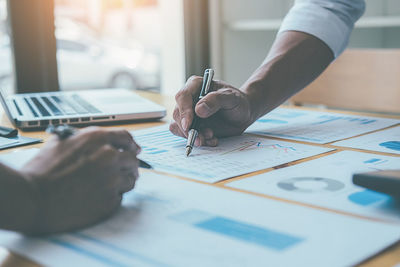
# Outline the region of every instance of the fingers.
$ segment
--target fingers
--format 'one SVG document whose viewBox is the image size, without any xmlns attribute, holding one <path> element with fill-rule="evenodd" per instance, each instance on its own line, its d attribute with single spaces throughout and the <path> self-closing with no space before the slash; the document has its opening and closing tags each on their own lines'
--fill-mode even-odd
<svg viewBox="0 0 400 267">
<path fill-rule="evenodd" d="M 182 125 L 182 122 L 180 113 L 178 107 L 175 107 L 174 111 L 173 112 L 173 119 L 174 119 L 176 123 L 176 127 L 178 128 L 180 133 L 182 133 L 182 135 L 178 135 L 186 138 L 188 133 L 188 129 L 186 130 L 185 131 Z M 186 125 L 185 125 L 185 127 L 191 127 Z M 184 121 L 186 124 L 186 119 Z M 192 112 L 194 112 L 193 110 Z"/>
<path fill-rule="evenodd" d="M 195 142 L 195 145 L 198 146 L 207 146 L 214 147 L 218 145 L 218 140 L 214 135 L 214 134 L 213 130 L 209 128 L 205 128 L 200 130 L 198 137 Z"/>
<path fill-rule="evenodd" d="M 105 190 L 112 193 L 119 194 L 129 191 L 133 188 L 139 175 L 138 170 L 139 161 L 136 157 L 136 153 L 131 151 L 120 151 L 110 145 L 105 145 L 89 157 L 89 161 L 88 168 L 92 169 L 90 171 L 96 178 L 97 182 L 101 183 L 102 180 L 104 183 Z"/>
<path fill-rule="evenodd" d="M 218 145 L 218 140 L 215 136 L 213 130 L 209 128 L 201 129 L 195 141 L 195 146 L 209 146 L 213 147 Z M 172 133 L 178 136 L 185 137 L 186 137 L 176 122 L 172 122 L 169 128 Z"/>
<path fill-rule="evenodd" d="M 177 122 L 175 121 L 171 123 L 169 127 L 169 130 L 175 135 L 186 138 L 187 136 L 179 126 Z"/>
<path fill-rule="evenodd" d="M 113 130 L 111 131 L 106 131 L 105 133 L 107 137 L 108 142 L 116 148 L 119 149 L 127 150 L 139 153 L 140 149 L 139 145 L 135 142 L 132 136 L 128 131 L 124 130 Z"/>
<path fill-rule="evenodd" d="M 189 78 L 183 89 L 178 92 L 175 97 L 176 103 L 176 111 L 174 111 L 174 119 L 182 131 L 186 133 L 193 119 L 194 114 L 193 107 L 193 100 L 198 96 L 201 89 L 202 77 L 197 76 L 193 76 Z"/>
<path fill-rule="evenodd" d="M 218 145 L 218 139 L 216 138 L 213 130 L 209 128 L 208 128 L 201 130 L 201 135 L 204 136 L 204 143 L 201 145 L 207 146 L 214 147 Z"/>
<path fill-rule="evenodd" d="M 124 151 L 119 153 L 119 163 L 120 179 L 118 187 L 119 187 L 119 191 L 120 193 L 124 193 L 129 191 L 133 189 L 136 181 L 139 176 L 138 168 L 139 166 L 139 161 L 136 157 L 136 154 L 133 153 L 128 151 Z"/>
<path fill-rule="evenodd" d="M 140 148 L 133 138 L 130 133 L 125 130 L 108 130 L 102 129 L 98 127 L 88 127 L 81 130 L 75 135 L 64 142 L 70 142 L 71 146 L 75 146 L 82 151 L 88 154 L 92 153 L 100 147 L 104 145 L 108 144 L 112 146 L 117 149 L 133 151 L 138 154 L 140 152 Z"/>
<path fill-rule="evenodd" d="M 115 166 L 115 165 L 119 151 L 115 148 L 112 146 L 108 144 L 102 146 L 96 151 L 92 154 L 88 156 L 88 163 L 84 163 L 82 164 L 87 164 L 88 168 L 90 168 L 101 173 L 104 169 L 109 169 L 110 166 Z"/>
<path fill-rule="evenodd" d="M 239 105 L 241 97 L 239 93 L 235 90 L 228 88 L 223 89 L 209 93 L 198 102 L 195 108 L 195 111 L 198 116 L 202 118 L 207 118 L 211 116 L 217 112 L 221 109 L 233 109 Z"/>
</svg>

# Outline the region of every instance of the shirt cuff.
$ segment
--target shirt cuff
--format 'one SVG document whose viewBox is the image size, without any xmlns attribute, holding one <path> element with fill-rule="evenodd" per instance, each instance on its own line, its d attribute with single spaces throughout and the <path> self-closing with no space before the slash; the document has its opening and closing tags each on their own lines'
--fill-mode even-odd
<svg viewBox="0 0 400 267">
<path fill-rule="evenodd" d="M 346 23 L 338 16 L 330 10 L 318 5 L 310 3 L 299 3 L 294 6 L 285 17 L 278 33 L 279 34 L 286 31 L 300 31 L 315 36 L 321 40 L 333 51 L 335 58 L 339 56 L 347 46 L 351 32 L 354 26 L 354 23 Z"/>
</svg>

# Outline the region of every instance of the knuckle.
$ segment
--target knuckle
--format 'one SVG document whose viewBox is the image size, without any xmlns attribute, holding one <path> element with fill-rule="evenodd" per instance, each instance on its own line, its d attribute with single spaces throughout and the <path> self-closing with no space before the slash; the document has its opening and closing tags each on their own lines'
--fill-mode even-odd
<svg viewBox="0 0 400 267">
<path fill-rule="evenodd" d="M 188 83 L 197 82 L 203 81 L 202 80 L 203 78 L 201 76 L 193 75 L 188 79 Z"/>
<path fill-rule="evenodd" d="M 106 144 L 104 145 L 100 148 L 101 152 L 103 155 L 107 155 L 111 156 L 115 154 L 117 151 L 114 147 L 109 144 Z"/>
<path fill-rule="evenodd" d="M 214 91 L 216 92 L 211 92 L 205 96 L 202 100 L 203 101 L 208 102 L 206 103 L 218 101 L 218 99 L 220 96 L 220 91 Z"/>
<path fill-rule="evenodd" d="M 132 142 L 133 142 L 133 138 L 132 136 L 127 130 L 123 129 L 118 129 L 120 130 L 116 130 L 111 132 L 110 133 L 114 134 L 116 138 L 124 138 L 129 141 Z"/>
<path fill-rule="evenodd" d="M 175 121 L 178 121 L 180 117 L 179 109 L 175 108 L 177 109 L 174 109 L 173 113 L 173 117 Z"/>
<path fill-rule="evenodd" d="M 180 114 L 181 117 L 187 117 L 192 115 L 193 109 L 186 109 L 188 108 L 180 110 L 179 114 Z"/>
<path fill-rule="evenodd" d="M 236 90 L 235 90 L 231 88 L 224 88 L 220 90 L 219 89 L 219 93 L 222 95 L 229 95 L 236 94 Z"/>
<path fill-rule="evenodd" d="M 176 93 L 175 98 L 176 101 L 180 101 L 178 100 L 182 97 L 183 91 L 184 89 L 182 89 Z"/>
</svg>

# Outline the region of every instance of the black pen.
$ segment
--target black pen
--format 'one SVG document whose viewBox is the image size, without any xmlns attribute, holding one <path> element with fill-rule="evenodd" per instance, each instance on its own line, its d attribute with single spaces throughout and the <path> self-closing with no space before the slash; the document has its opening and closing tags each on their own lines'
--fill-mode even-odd
<svg viewBox="0 0 400 267">
<path fill-rule="evenodd" d="M 194 118 L 192 123 L 189 129 L 187 142 L 186 147 L 186 156 L 189 156 L 192 151 L 194 144 L 195 141 L 198 135 L 199 127 L 199 122 L 200 118 L 195 114 L 194 113 Z M 195 104 L 196 105 L 199 100 L 200 100 L 209 93 L 211 87 L 212 81 L 214 74 L 214 70 L 212 69 L 206 69 L 204 73 L 202 86 L 199 97 Z"/>
<path fill-rule="evenodd" d="M 46 130 L 46 132 L 57 135 L 60 140 L 62 140 L 66 139 L 71 136 L 75 134 L 76 130 L 75 128 L 66 124 L 62 124 L 64 125 L 53 126 L 55 125 L 49 125 Z M 139 161 L 139 167 L 145 168 L 148 169 L 152 169 L 152 166 L 144 161 L 140 160 Z"/>
</svg>

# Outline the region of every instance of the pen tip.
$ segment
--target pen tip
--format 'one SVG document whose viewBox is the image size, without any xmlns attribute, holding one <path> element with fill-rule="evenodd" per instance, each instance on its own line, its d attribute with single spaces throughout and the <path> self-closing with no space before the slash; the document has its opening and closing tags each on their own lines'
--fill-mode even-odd
<svg viewBox="0 0 400 267">
<path fill-rule="evenodd" d="M 192 150 L 191 147 L 187 146 L 189 147 L 186 147 L 186 156 L 188 157 L 190 154 Z"/>
</svg>

